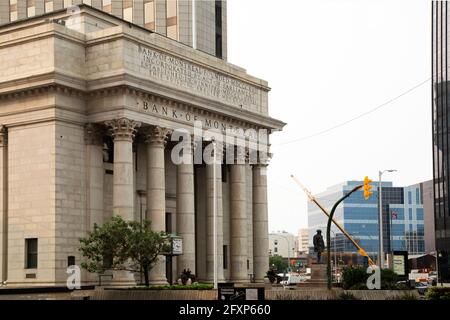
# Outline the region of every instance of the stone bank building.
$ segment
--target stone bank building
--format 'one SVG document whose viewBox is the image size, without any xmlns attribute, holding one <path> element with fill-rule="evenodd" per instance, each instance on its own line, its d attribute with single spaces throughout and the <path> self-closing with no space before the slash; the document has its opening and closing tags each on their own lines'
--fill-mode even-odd
<svg viewBox="0 0 450 320">
<path fill-rule="evenodd" d="M 68 265 L 80 264 L 79 241 L 95 224 L 101 224 L 116 215 L 135 220 L 150 219 L 155 230 L 173 233 L 183 237 L 183 254 L 177 257 L 161 259 L 149 276 L 154 284 L 176 279 L 183 269 L 190 268 L 200 281 L 211 282 L 213 278 L 213 207 L 217 209 L 217 256 L 219 281 L 241 282 L 262 281 L 268 267 L 268 235 L 266 162 L 222 164 L 174 164 L 171 159 L 171 132 L 181 128 L 193 134 L 195 121 L 200 121 L 204 129 L 222 131 L 232 128 L 236 130 L 265 129 L 269 132 L 281 130 L 285 124 L 268 116 L 268 83 L 247 74 L 245 70 L 226 62 L 226 1 L 159 0 L 121 1 L 88 1 L 0 0 L 0 281 L 7 286 L 65 286 Z M 82 271 L 83 284 L 96 283 L 97 277 Z M 130 283 L 130 275 L 118 275 L 113 281 Z M 208 141 L 191 146 L 206 149 Z M 81 4 L 76 8 L 66 8 L 74 4 Z"/>
</svg>

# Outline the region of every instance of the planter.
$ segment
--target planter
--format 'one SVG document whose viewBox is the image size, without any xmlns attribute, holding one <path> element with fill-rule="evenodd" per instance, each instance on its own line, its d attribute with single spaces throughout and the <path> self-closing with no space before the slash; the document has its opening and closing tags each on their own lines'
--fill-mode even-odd
<svg viewBox="0 0 450 320">
<path fill-rule="evenodd" d="M 136 290 L 128 289 L 130 290 L 100 289 L 96 289 L 93 296 L 90 298 L 93 300 L 217 300 L 217 290 L 146 290 Z"/>
</svg>

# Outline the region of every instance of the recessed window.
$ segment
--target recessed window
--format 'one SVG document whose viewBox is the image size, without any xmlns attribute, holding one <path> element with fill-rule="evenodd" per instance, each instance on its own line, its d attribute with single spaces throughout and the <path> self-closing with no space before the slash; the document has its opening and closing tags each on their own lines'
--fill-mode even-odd
<svg viewBox="0 0 450 320">
<path fill-rule="evenodd" d="M 133 20 L 133 1 L 131 0 L 123 0 L 123 19 L 127 21 L 132 22 Z"/>
<path fill-rule="evenodd" d="M 75 256 L 68 256 L 68 267 L 73 266 L 75 266 Z"/>
<path fill-rule="evenodd" d="M 26 258 L 26 262 L 25 265 L 26 269 L 36 269 L 38 265 L 38 239 L 34 238 L 30 239 L 25 239 Z"/>
<path fill-rule="evenodd" d="M 215 40 L 216 50 L 216 55 L 219 59 L 223 57 L 222 40 L 222 0 L 216 0 L 215 3 L 215 12 L 216 32 Z"/>
<path fill-rule="evenodd" d="M 35 0 L 27 0 L 27 17 L 31 17 L 35 16 Z"/>
<path fill-rule="evenodd" d="M 103 0 L 102 5 L 103 11 L 108 12 L 106 13 L 110 13 L 112 12 L 111 1 L 112 0 Z"/>
<path fill-rule="evenodd" d="M 225 271 L 228 267 L 228 247 L 227 245 L 223 245 L 223 268 Z"/>
<path fill-rule="evenodd" d="M 177 40 L 178 40 L 178 1 L 176 0 L 166 0 L 166 4 L 167 30 L 167 37 Z"/>
<path fill-rule="evenodd" d="M 47 13 L 53 11 L 54 7 L 53 9 L 53 0 L 45 0 L 45 13 Z"/>
<path fill-rule="evenodd" d="M 10 4 L 9 8 L 10 14 L 10 20 L 11 22 L 16 20 L 18 19 L 17 4 L 17 0 L 10 0 Z"/>
<path fill-rule="evenodd" d="M 144 7 L 144 22 L 145 28 L 146 28 L 153 31 L 155 30 L 155 1 L 151 0 L 145 0 Z"/>
</svg>

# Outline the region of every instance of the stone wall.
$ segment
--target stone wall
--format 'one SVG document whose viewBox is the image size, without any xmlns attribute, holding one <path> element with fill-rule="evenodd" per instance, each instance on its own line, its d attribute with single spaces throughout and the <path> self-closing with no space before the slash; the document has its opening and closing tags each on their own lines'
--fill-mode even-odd
<svg viewBox="0 0 450 320">
<path fill-rule="evenodd" d="M 9 209 L 8 244 L 8 284 L 15 285 L 30 283 L 39 284 L 53 283 L 55 279 L 56 257 L 56 231 L 57 227 L 55 201 L 56 191 L 56 138 L 57 125 L 53 122 L 42 123 L 13 127 L 8 130 L 9 141 L 8 146 Z M 26 238 L 38 238 L 38 269 L 29 270 L 25 268 L 25 242 Z M 35 274 L 35 279 L 26 279 L 26 274 Z"/>
</svg>

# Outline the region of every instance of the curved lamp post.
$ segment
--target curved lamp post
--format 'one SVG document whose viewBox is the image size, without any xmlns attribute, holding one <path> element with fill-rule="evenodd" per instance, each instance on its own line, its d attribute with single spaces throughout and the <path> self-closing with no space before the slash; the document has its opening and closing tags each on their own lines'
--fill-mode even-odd
<svg viewBox="0 0 450 320">
<path fill-rule="evenodd" d="M 328 289 L 331 289 L 332 285 L 331 263 L 331 250 L 330 246 L 331 238 L 330 233 L 331 229 L 331 225 L 335 211 L 339 204 L 347 198 L 353 193 L 358 190 L 362 188 L 364 185 L 359 185 L 354 188 L 335 203 L 331 211 L 328 219 L 327 228 L 327 235 L 326 233 L 327 239 L 327 269 Z"/>
<path fill-rule="evenodd" d="M 388 170 L 379 171 L 378 199 L 379 221 L 379 244 L 378 263 L 380 270 L 384 267 L 384 252 L 383 245 L 384 247 L 383 238 L 383 220 L 382 199 L 382 175 L 386 172 L 392 173 L 398 171 L 394 169 L 390 169 Z"/>
</svg>

